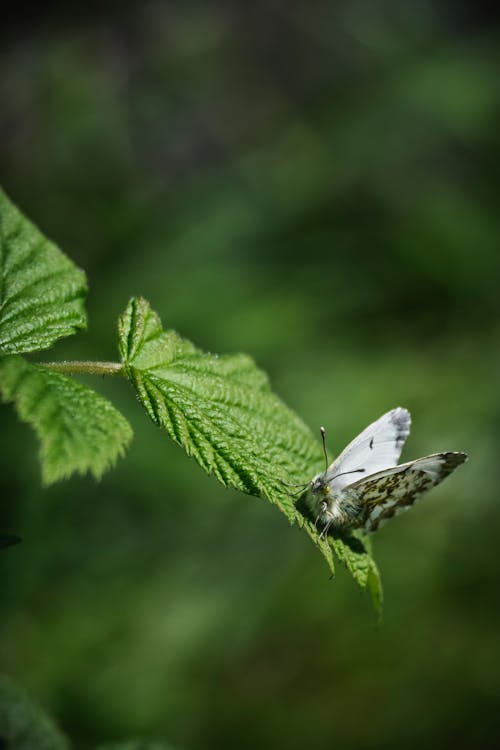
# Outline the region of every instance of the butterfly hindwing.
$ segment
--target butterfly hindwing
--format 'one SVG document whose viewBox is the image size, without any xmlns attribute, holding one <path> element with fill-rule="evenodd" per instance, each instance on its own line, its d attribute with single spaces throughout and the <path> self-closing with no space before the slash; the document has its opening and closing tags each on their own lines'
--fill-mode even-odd
<svg viewBox="0 0 500 750">
<path fill-rule="evenodd" d="M 354 498 L 366 531 L 375 531 L 382 523 L 409 508 L 424 493 L 439 483 L 467 459 L 467 455 L 462 452 L 444 452 L 425 457 L 381 471 L 352 483 L 348 489 Z"/>
<path fill-rule="evenodd" d="M 399 407 L 386 413 L 360 433 L 344 450 L 340 455 L 328 468 L 326 474 L 326 480 L 334 491 L 353 483 L 356 471 L 368 476 L 387 468 L 394 466 L 399 459 L 403 445 L 409 433 L 411 421 L 410 414 L 406 409 Z"/>
</svg>

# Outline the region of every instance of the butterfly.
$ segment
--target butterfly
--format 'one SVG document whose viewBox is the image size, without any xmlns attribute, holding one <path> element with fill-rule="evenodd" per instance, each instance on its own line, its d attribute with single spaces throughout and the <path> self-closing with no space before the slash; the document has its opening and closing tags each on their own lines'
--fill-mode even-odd
<svg viewBox="0 0 500 750">
<path fill-rule="evenodd" d="M 321 428 L 324 450 L 327 466 L 326 470 L 313 478 L 309 485 L 308 502 L 316 519 L 316 527 L 320 522 L 323 526 L 321 536 L 326 536 L 330 528 L 341 531 L 360 529 L 369 532 L 377 530 L 385 521 L 410 508 L 421 495 L 439 483 L 467 459 L 467 454 L 463 452 L 446 452 L 429 455 L 403 464 L 397 465 L 405 441 L 409 434 L 411 421 L 410 413 L 406 409 L 399 407 L 386 413 L 357 436 L 329 466 L 325 446 L 325 429 Z"/>
</svg>

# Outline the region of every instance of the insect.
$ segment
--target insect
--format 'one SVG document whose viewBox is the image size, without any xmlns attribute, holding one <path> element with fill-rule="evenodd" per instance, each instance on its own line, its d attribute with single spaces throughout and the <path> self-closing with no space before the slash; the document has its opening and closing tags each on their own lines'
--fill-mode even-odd
<svg viewBox="0 0 500 750">
<path fill-rule="evenodd" d="M 411 417 L 406 409 L 399 407 L 386 413 L 360 433 L 329 466 L 325 444 L 325 429 L 321 429 L 327 469 L 311 480 L 308 501 L 318 524 L 324 525 L 320 536 L 326 536 L 330 528 L 347 531 L 357 529 L 373 532 L 384 522 L 412 506 L 422 494 L 439 483 L 468 458 L 465 452 L 446 452 L 434 454 L 402 464 L 397 465 L 405 441 L 410 431 Z"/>
</svg>

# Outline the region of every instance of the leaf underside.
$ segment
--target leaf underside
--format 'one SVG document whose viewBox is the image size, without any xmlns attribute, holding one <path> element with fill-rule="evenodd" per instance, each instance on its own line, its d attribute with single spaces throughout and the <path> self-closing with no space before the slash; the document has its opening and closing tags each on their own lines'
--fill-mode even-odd
<svg viewBox="0 0 500 750">
<path fill-rule="evenodd" d="M 276 504 L 292 523 L 297 522 L 311 538 L 323 555 L 332 573 L 334 569 L 333 551 L 346 566 L 360 586 L 369 588 L 375 601 L 379 599 L 376 568 L 362 542 L 320 537 L 313 522 L 296 503 L 289 485 L 308 482 L 322 466 L 322 450 L 307 426 L 271 391 L 267 377 L 248 356 L 242 354 L 218 356 L 203 352 L 171 331 L 165 331 L 158 316 L 143 298 L 132 298 L 119 320 L 119 350 L 124 369 L 149 417 L 209 473 L 214 475 L 221 483 L 251 495 L 261 496 Z"/>
<path fill-rule="evenodd" d="M 132 436 L 132 431 L 127 421 L 109 401 L 85 386 L 68 377 L 41 365 L 34 365 L 19 357 L 7 357 L 0 360 L 0 391 L 4 400 L 13 402 L 21 419 L 33 427 L 40 440 L 40 458 L 42 466 L 42 479 L 45 486 L 74 474 L 90 472 L 98 479 L 124 452 Z"/>
<path fill-rule="evenodd" d="M 9 200 L 0 188 L 0 354 L 14 354 L 47 349 L 58 339 L 72 334 L 86 326 L 84 303 L 86 285 L 84 273 L 34 226 Z"/>
</svg>

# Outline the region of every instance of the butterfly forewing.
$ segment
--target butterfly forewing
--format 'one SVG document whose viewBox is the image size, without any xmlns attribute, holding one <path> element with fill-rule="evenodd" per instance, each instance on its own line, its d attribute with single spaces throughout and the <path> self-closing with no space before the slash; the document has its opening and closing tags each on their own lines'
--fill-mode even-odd
<svg viewBox="0 0 500 750">
<path fill-rule="evenodd" d="M 421 495 L 439 483 L 467 459 L 467 455 L 462 452 L 445 452 L 421 458 L 374 474 L 351 484 L 348 489 L 359 510 L 360 524 L 368 531 L 374 531 L 384 522 L 412 506 Z"/>
<path fill-rule="evenodd" d="M 367 476 L 396 465 L 401 453 L 402 448 L 410 430 L 411 419 L 409 413 L 406 409 L 399 407 L 388 412 L 370 425 L 354 439 L 328 468 L 326 474 L 326 480 L 334 491 L 353 483 L 357 477 Z"/>
</svg>

